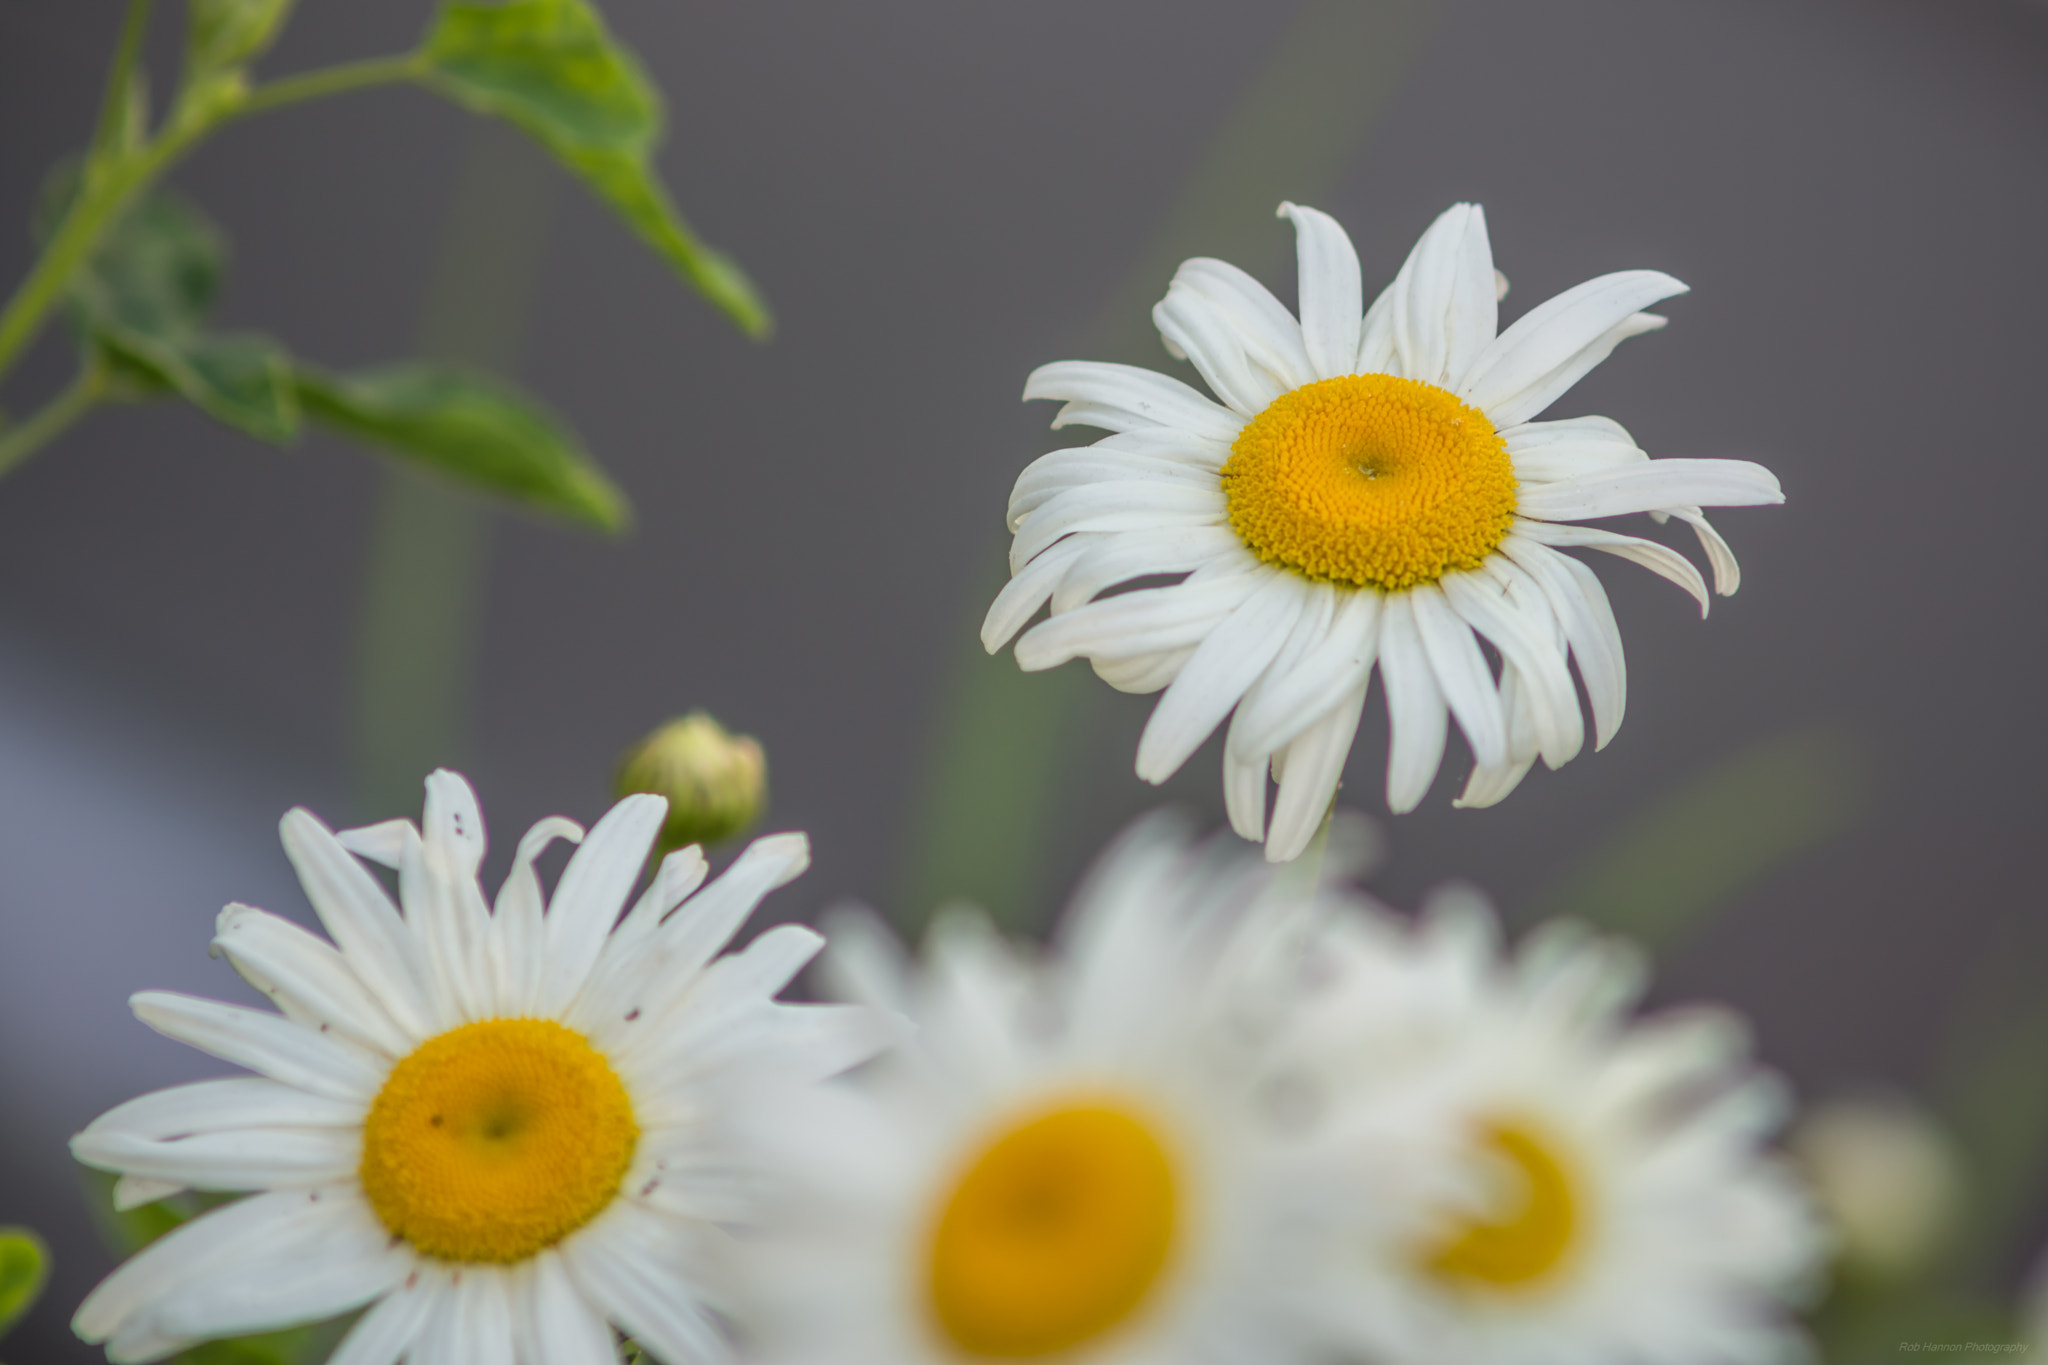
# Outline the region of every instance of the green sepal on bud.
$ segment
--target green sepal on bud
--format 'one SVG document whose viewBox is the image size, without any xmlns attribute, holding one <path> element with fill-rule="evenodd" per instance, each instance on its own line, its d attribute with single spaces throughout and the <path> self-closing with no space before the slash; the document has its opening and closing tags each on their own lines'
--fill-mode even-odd
<svg viewBox="0 0 2048 1365">
<path fill-rule="evenodd" d="M 692 843 L 710 845 L 732 838 L 755 822 L 767 809 L 766 756 L 755 738 L 730 733 L 705 711 L 695 711 L 663 724 L 625 753 L 615 779 L 616 794 L 651 793 L 665 797 L 670 802 L 657 856 Z"/>
</svg>

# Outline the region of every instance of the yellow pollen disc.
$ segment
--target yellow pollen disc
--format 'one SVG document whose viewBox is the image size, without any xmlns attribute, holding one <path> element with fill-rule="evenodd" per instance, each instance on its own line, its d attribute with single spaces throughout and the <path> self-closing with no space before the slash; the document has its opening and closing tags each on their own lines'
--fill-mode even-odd
<svg viewBox="0 0 2048 1365">
<path fill-rule="evenodd" d="M 1362 374 L 1317 381 L 1279 396 L 1241 431 L 1221 472 L 1231 526 L 1260 560 L 1289 567 L 1313 579 L 1394 592 L 1436 580 L 1451 571 L 1477 567 L 1503 541 L 1515 517 L 1517 484 L 1504 442 L 1484 414 L 1437 386 L 1383 374 Z"/>
<path fill-rule="evenodd" d="M 557 1242 L 605 1208 L 617 1192 L 639 1136 L 628 1094 L 606 1060 L 581 1035 L 553 1021 L 517 1018 L 476 1022 L 431 1038 L 397 1064 L 374 1101 L 365 1125 L 360 1174 L 365 1193 L 384 1226 L 426 1255 L 452 1261 L 506 1263 L 524 1259 Z"/>
<path fill-rule="evenodd" d="M 929 1285 L 932 1310 L 943 1333 L 962 1351 L 979 1356 L 1017 1358 L 1060 1353 L 1117 1327 L 1140 1308 L 1169 1258 L 1176 1229 L 1176 1182 L 1166 1151 L 1147 1125 L 1119 1108 L 1075 1106 L 1040 1113 L 1008 1129 L 976 1154 L 942 1201 L 930 1243 Z"/>
<path fill-rule="evenodd" d="M 1527 1126 L 1511 1122 L 1493 1122 L 1482 1129 L 1488 1154 L 1504 1162 L 1513 1182 L 1501 1206 L 1491 1217 L 1463 1222 L 1423 1257 L 1423 1264 L 1439 1278 L 1460 1285 L 1512 1290 L 1535 1285 L 1559 1268 L 1573 1249 L 1580 1226 L 1580 1205 L 1567 1170 L 1550 1145 Z"/>
</svg>

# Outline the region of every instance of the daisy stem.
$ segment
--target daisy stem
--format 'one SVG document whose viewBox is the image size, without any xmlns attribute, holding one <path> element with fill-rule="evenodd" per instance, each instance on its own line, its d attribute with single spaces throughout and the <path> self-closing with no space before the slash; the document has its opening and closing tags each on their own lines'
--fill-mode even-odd
<svg viewBox="0 0 2048 1365">
<path fill-rule="evenodd" d="M 99 403 L 106 393 L 105 371 L 97 356 L 93 356 L 81 369 L 70 385 L 40 410 L 19 424 L 0 431 L 0 475 L 6 475 L 43 445 L 60 434 Z"/>
</svg>

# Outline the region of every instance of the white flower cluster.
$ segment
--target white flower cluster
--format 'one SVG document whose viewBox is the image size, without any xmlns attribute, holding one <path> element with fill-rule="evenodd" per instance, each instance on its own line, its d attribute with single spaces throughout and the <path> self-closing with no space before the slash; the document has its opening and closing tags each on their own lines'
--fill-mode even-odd
<svg viewBox="0 0 2048 1365">
<path fill-rule="evenodd" d="M 160 1360 L 198 1342 L 362 1310 L 333 1365 L 610 1365 L 630 1340 L 663 1365 L 969 1365 L 1035 1359 L 1122 1365 L 1333 1360 L 1431 1365 L 1761 1362 L 1797 1350 L 1783 1307 L 1810 1272 L 1818 1243 L 1802 1200 L 1761 1146 L 1781 1114 L 1779 1088 L 1747 1064 L 1741 1028 L 1714 1011 L 1631 1021 L 1641 969 L 1620 945 L 1554 926 L 1507 954 L 1484 907 L 1451 897 L 1410 923 L 1364 898 L 1151 820 L 1110 851 L 1043 956 L 1010 945 L 972 912 L 942 918 L 915 966 L 872 918 L 845 917 L 827 961 L 836 1005 L 773 1001 L 823 940 L 786 924 L 720 956 L 763 895 L 803 870 L 803 836 L 762 838 L 712 882 L 695 847 L 671 855 L 630 909 L 625 903 L 665 813 L 659 797 L 629 797 L 589 832 L 551 818 L 525 836 L 494 906 L 477 885 L 485 831 L 468 784 L 437 773 L 423 819 L 334 834 L 302 810 L 285 817 L 284 842 L 333 943 L 245 905 L 223 911 L 215 944 L 279 1013 L 148 992 L 134 1006 L 150 1026 L 257 1073 L 148 1094 L 101 1117 L 74 1141 L 80 1160 L 121 1175 L 118 1199 L 132 1205 L 186 1189 L 251 1192 L 186 1224 L 121 1266 L 78 1310 L 77 1329 L 123 1363 Z M 582 842 L 545 907 L 533 860 L 556 838 Z M 359 858 L 397 869 L 398 903 Z"/>
</svg>

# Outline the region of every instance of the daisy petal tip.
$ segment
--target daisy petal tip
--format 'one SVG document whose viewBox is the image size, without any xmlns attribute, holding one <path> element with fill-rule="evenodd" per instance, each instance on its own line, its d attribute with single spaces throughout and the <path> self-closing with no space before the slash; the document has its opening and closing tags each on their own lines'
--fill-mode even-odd
<svg viewBox="0 0 2048 1365">
<path fill-rule="evenodd" d="M 782 864 L 778 886 L 803 874 L 811 865 L 812 855 L 808 835 L 800 831 L 791 831 L 761 837 L 751 842 L 741 856 L 748 859 L 774 860 Z"/>
</svg>

